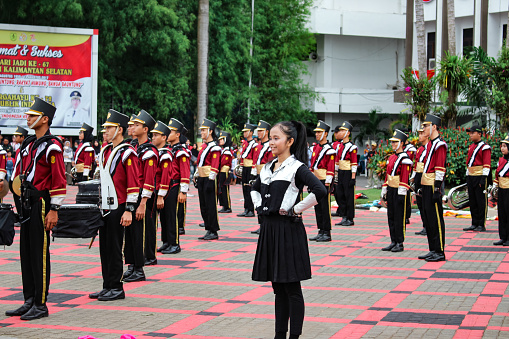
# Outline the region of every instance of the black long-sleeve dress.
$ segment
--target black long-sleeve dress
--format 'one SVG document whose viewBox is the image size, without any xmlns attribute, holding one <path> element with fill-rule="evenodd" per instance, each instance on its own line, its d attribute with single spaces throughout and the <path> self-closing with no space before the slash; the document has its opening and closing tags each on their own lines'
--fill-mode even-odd
<svg viewBox="0 0 509 339">
<path fill-rule="evenodd" d="M 255 208 L 261 218 L 260 232 L 252 275 L 252 279 L 256 281 L 267 281 L 285 283 L 311 279 L 311 271 L 307 237 L 302 218 L 284 215 L 292 210 L 297 214 L 317 204 L 319 200 L 327 194 L 326 188 L 309 169 L 306 165 L 299 161 L 292 155 L 284 161 L 276 171 L 273 171 L 277 158 L 264 166 L 258 178 L 253 185 L 251 194 Z M 301 201 L 303 186 L 308 186 L 310 193 L 306 198 Z"/>
</svg>

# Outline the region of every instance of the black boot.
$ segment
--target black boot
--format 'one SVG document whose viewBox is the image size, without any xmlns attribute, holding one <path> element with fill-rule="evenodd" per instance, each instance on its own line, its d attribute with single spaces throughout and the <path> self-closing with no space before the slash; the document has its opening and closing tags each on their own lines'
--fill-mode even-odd
<svg viewBox="0 0 509 339">
<path fill-rule="evenodd" d="M 162 252 L 164 254 L 176 254 L 181 252 L 181 249 L 179 245 L 173 245 L 171 246 Z"/>
<path fill-rule="evenodd" d="M 124 273 L 123 275 L 123 279 L 127 278 L 129 276 L 133 273 L 134 267 L 134 265 L 129 263 L 128 268 Z"/>
<path fill-rule="evenodd" d="M 463 228 L 463 231 L 472 231 L 478 226 L 473 225 L 469 226 L 471 227 Z"/>
<path fill-rule="evenodd" d="M 435 262 L 444 261 L 446 260 L 445 255 L 444 253 L 435 253 L 435 254 L 431 256 L 426 258 L 425 260 L 429 262 Z"/>
<path fill-rule="evenodd" d="M 248 211 L 245 215 L 245 217 L 255 217 L 255 215 L 253 211 Z"/>
<path fill-rule="evenodd" d="M 244 212 L 243 212 L 239 214 L 237 214 L 237 217 L 245 217 L 248 211 L 249 210 L 245 209 Z"/>
<path fill-rule="evenodd" d="M 33 305 L 31 309 L 20 317 L 21 320 L 33 320 L 45 317 L 48 317 L 49 314 L 48 309 L 46 305 L 42 305 L 36 306 L 38 305 Z"/>
<path fill-rule="evenodd" d="M 200 223 L 199 226 L 201 227 L 205 227 L 205 223 Z"/>
<path fill-rule="evenodd" d="M 403 243 L 397 243 L 391 250 L 391 252 L 400 252 L 404 251 L 404 248 Z"/>
<path fill-rule="evenodd" d="M 133 273 L 129 276 L 124 278 L 123 281 L 126 282 L 130 282 L 145 281 L 146 279 L 144 272 L 143 267 L 134 267 Z"/>
<path fill-rule="evenodd" d="M 26 313 L 32 308 L 34 299 L 31 297 L 26 300 L 22 306 L 15 310 L 9 310 L 5 312 L 5 315 L 8 316 L 20 316 Z"/>
<path fill-rule="evenodd" d="M 211 232 L 212 231 L 207 231 L 205 235 L 201 237 L 200 237 L 197 239 L 204 240 L 205 238 L 205 237 L 209 236 Z"/>
<path fill-rule="evenodd" d="M 406 225 L 410 224 L 410 219 L 408 218 L 406 218 L 405 223 Z"/>
<path fill-rule="evenodd" d="M 315 241 L 319 238 L 320 238 L 323 233 L 323 231 L 321 230 L 319 230 L 317 235 L 308 239 L 311 241 Z"/>
<path fill-rule="evenodd" d="M 423 229 L 421 231 L 417 232 L 414 233 L 417 235 L 426 235 L 426 230 L 423 226 Z"/>
<path fill-rule="evenodd" d="M 486 230 L 487 229 L 483 226 L 478 226 L 472 231 L 481 232 L 485 232 Z"/>
<path fill-rule="evenodd" d="M 157 249 L 157 252 L 161 252 L 169 247 L 169 243 L 163 243 L 162 246 Z"/>
<path fill-rule="evenodd" d="M 98 299 L 100 301 L 111 301 L 121 299 L 125 299 L 125 293 L 122 287 L 119 289 L 113 289 L 109 290 L 106 294 L 99 296 Z"/>
<path fill-rule="evenodd" d="M 210 232 L 208 236 L 207 234 L 203 239 L 204 240 L 216 240 L 218 239 L 218 235 L 217 232 Z"/>
<path fill-rule="evenodd" d="M 155 259 L 145 259 L 144 265 L 146 266 L 157 265 L 157 258 L 153 258 Z"/>
<path fill-rule="evenodd" d="M 499 246 L 504 244 L 505 242 L 505 240 L 500 240 L 496 242 L 493 242 L 493 245 L 497 245 Z"/>
<path fill-rule="evenodd" d="M 424 260 L 427 259 L 427 258 L 435 255 L 435 252 L 433 251 L 432 251 L 428 252 L 428 253 L 424 255 L 418 256 L 418 259 Z"/>
<path fill-rule="evenodd" d="M 256 229 L 258 230 L 252 231 L 250 232 L 253 234 L 260 234 L 260 228 Z"/>
<path fill-rule="evenodd" d="M 382 251 L 391 251 L 396 245 L 396 243 L 395 242 L 391 242 L 391 244 L 390 244 L 386 247 L 382 248 Z"/>
<path fill-rule="evenodd" d="M 331 240 L 331 235 L 330 231 L 323 231 L 321 236 L 317 239 L 315 240 L 318 242 L 330 242 Z"/>
<path fill-rule="evenodd" d="M 342 217 L 342 220 L 334 225 L 342 226 L 345 221 L 346 223 L 347 219 L 346 217 Z"/>
<path fill-rule="evenodd" d="M 340 225 L 342 226 L 352 226 L 354 225 L 354 221 L 352 220 L 347 220 Z"/>
<path fill-rule="evenodd" d="M 101 291 L 89 294 L 89 298 L 92 299 L 98 299 L 99 296 L 106 294 L 109 290 L 110 289 L 105 289 L 101 290 Z"/>
</svg>

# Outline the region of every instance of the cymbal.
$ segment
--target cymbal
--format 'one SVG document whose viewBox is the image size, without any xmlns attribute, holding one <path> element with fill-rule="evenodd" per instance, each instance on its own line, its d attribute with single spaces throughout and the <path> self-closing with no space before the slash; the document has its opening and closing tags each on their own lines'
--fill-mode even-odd
<svg viewBox="0 0 509 339">
<path fill-rule="evenodd" d="M 21 185 L 21 181 L 18 175 L 13 179 L 12 184 L 12 190 L 16 195 L 21 196 L 21 189 L 20 191 Z"/>
<path fill-rule="evenodd" d="M 9 191 L 9 184 L 6 179 L 3 179 L 3 188 L 0 192 L 0 199 L 4 198 L 7 194 Z"/>
</svg>

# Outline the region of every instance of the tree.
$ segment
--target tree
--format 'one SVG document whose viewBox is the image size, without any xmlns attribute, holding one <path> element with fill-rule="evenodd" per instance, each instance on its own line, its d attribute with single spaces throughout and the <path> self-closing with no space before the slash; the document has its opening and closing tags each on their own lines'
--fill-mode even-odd
<svg viewBox="0 0 509 339">
<path fill-rule="evenodd" d="M 424 15 L 423 0 L 415 0 L 416 27 L 417 37 L 418 66 L 419 72 L 421 75 L 427 74 L 427 62 L 426 49 L 425 28 Z"/>
<path fill-rule="evenodd" d="M 447 13 L 448 35 L 448 50 L 451 55 L 455 55 L 456 53 L 456 38 L 455 29 L 456 31 L 455 24 L 455 9 L 454 0 L 445 0 L 443 1 L 447 1 Z"/>
<path fill-rule="evenodd" d="M 382 139 L 389 135 L 387 129 L 383 129 L 379 126 L 383 120 L 389 119 L 390 115 L 386 113 L 381 113 L 379 108 L 372 108 L 368 114 L 368 120 L 354 120 L 350 122 L 355 126 L 360 126 L 360 132 L 355 136 L 354 141 L 361 143 L 366 139 L 373 140 Z"/>
<path fill-rule="evenodd" d="M 198 49 L 198 61 L 197 65 L 198 71 L 197 107 L 196 134 L 199 130 L 199 127 L 203 119 L 207 117 L 207 112 L 208 104 L 207 106 L 208 84 L 208 65 L 209 43 L 209 0 L 199 0 L 198 27 L 198 37 L 197 41 Z"/>
</svg>

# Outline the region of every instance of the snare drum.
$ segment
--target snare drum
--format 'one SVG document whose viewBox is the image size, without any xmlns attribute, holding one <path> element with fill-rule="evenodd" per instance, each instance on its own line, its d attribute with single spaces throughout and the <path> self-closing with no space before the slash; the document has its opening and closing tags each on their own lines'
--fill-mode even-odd
<svg viewBox="0 0 509 339">
<path fill-rule="evenodd" d="M 78 192 L 76 196 L 76 204 L 99 204 L 100 198 L 100 180 L 91 180 L 89 181 L 85 181 L 78 183 Z"/>
<path fill-rule="evenodd" d="M 93 204 L 72 204 L 68 205 L 62 205 L 58 213 L 58 220 L 57 225 L 52 229 L 52 238 L 92 238 L 96 236 L 98 232 L 98 229 L 104 225 L 101 212 L 97 205 Z"/>
</svg>

